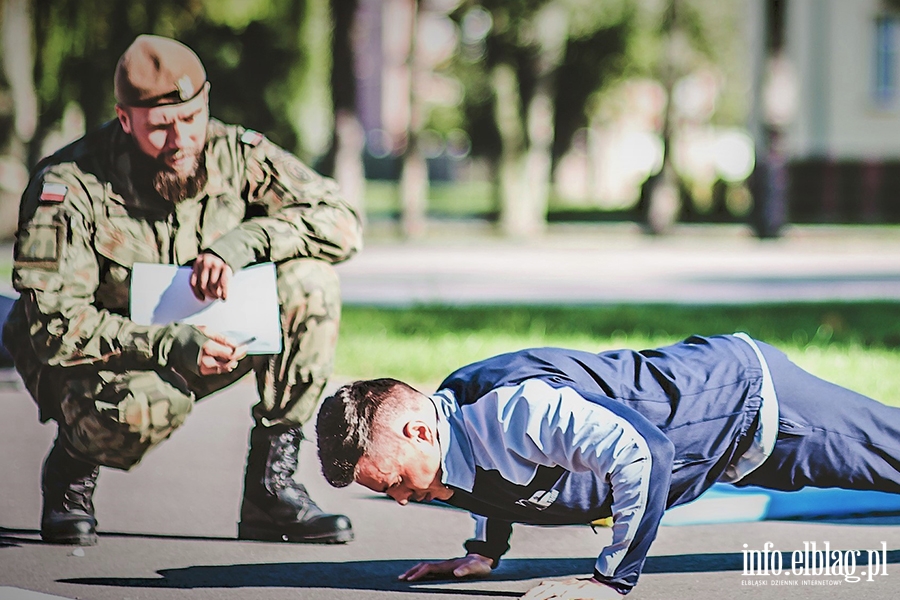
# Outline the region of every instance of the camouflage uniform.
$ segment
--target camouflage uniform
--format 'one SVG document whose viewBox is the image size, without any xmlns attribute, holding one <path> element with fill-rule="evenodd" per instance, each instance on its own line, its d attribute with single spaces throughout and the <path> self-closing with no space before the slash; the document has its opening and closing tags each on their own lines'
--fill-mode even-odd
<svg viewBox="0 0 900 600">
<path fill-rule="evenodd" d="M 195 401 L 232 383 L 253 369 L 256 373 L 260 398 L 253 415 L 262 424 L 300 425 L 310 418 L 332 367 L 340 313 L 339 283 L 331 264 L 349 258 L 362 245 L 358 215 L 340 198 L 335 183 L 318 175 L 258 133 L 210 119 L 206 156 L 209 180 L 201 194 L 172 205 L 135 178 L 137 149 L 115 120 L 42 161 L 22 198 L 12 281 L 20 294 L 3 331 L 3 340 L 40 410 L 41 420 L 56 419 L 72 451 L 93 462 L 128 470 L 183 422 Z M 187 264 L 205 249 L 216 253 L 235 271 L 252 263 L 271 261 L 277 263 L 279 299 L 282 305 L 283 353 L 276 355 L 246 357 L 232 373 L 200 377 L 197 362 L 199 349 L 209 338 L 190 325 L 140 326 L 128 319 L 131 267 L 136 262 Z"/>
</svg>

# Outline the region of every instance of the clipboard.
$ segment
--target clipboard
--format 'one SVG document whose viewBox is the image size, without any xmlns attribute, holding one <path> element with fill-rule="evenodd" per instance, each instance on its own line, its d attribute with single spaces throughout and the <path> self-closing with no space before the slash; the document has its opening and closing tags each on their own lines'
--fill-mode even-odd
<svg viewBox="0 0 900 600">
<path fill-rule="evenodd" d="M 249 341 L 247 354 L 276 354 L 282 352 L 282 334 L 275 264 L 263 263 L 247 267 L 234 274 L 229 284 L 227 300 L 197 300 L 189 285 L 192 268 L 161 264 L 135 263 L 133 267 L 130 294 L 130 313 L 132 321 L 141 325 L 164 325 L 177 322 L 206 327 L 213 331 L 227 336 L 237 342 Z"/>
</svg>

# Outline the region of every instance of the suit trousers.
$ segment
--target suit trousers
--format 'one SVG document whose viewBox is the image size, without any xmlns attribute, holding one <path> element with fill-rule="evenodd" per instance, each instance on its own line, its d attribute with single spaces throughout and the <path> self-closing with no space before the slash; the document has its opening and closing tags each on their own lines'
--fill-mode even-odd
<svg viewBox="0 0 900 600">
<path fill-rule="evenodd" d="M 770 489 L 790 491 L 809 486 L 824 488 L 833 487 L 861 490 L 876 490 L 900 493 L 900 408 L 891 407 L 860 394 L 814 376 L 791 362 L 782 352 L 767 344 L 758 343 L 771 373 L 779 405 L 779 432 L 773 452 L 763 464 L 739 482 L 739 486 L 753 485 Z"/>
</svg>

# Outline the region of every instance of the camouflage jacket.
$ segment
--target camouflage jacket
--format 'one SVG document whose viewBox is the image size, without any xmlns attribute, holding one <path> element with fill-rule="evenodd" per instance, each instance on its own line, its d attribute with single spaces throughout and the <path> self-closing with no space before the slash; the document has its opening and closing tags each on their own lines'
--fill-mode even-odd
<svg viewBox="0 0 900 600">
<path fill-rule="evenodd" d="M 115 362 L 118 357 L 147 368 L 158 365 L 196 373 L 199 348 L 208 339 L 195 328 L 187 325 L 141 326 L 128 319 L 131 267 L 136 262 L 187 264 L 207 248 L 225 260 L 235 271 L 251 263 L 311 257 L 335 263 L 351 257 L 361 246 L 361 224 L 355 212 L 340 196 L 335 182 L 317 175 L 295 157 L 252 131 L 210 120 L 206 160 L 209 177 L 204 191 L 175 205 L 134 184 L 131 177 L 134 145 L 114 120 L 40 162 L 22 198 L 14 260 L 13 283 L 20 295 L 4 329 L 4 341 L 31 391 L 43 366 L 71 366 Z"/>
</svg>

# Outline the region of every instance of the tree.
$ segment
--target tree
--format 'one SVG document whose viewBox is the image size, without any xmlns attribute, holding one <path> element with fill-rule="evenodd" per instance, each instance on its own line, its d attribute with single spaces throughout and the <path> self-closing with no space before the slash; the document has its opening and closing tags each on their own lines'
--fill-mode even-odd
<svg viewBox="0 0 900 600">
<path fill-rule="evenodd" d="M 461 52 L 462 69 L 470 74 L 461 76 L 472 84 L 467 99 L 466 112 L 475 150 L 489 157 L 496 164 L 500 227 L 508 235 L 522 237 L 540 234 L 546 222 L 554 161 L 567 147 L 575 130 L 587 122 L 587 109 L 592 94 L 621 68 L 616 58 L 624 55 L 624 38 L 631 12 L 626 2 L 595 3 L 584 0 L 482 0 L 465 3 L 456 13 L 470 48 Z M 481 36 L 467 34 L 466 30 L 479 20 L 491 23 Z M 483 131 L 476 123 L 486 123 L 485 112 L 491 110 L 493 132 Z M 483 89 L 491 88 L 490 101 L 486 101 Z M 558 105 L 566 108 L 564 113 L 557 111 Z M 472 52 L 481 45 L 483 52 Z"/>
<path fill-rule="evenodd" d="M 265 132 L 278 143 L 308 158 L 323 151 L 331 128 L 327 78 L 331 72 L 328 49 L 328 0 L 250 0 L 200 3 L 193 0 L 133 0 L 129 2 L 109 2 L 105 0 L 5 0 L 9 2 L 24 1 L 33 8 L 34 56 L 34 81 L 39 107 L 35 134 L 29 144 L 27 163 L 34 164 L 45 150 L 43 142 L 60 121 L 67 106 L 77 105 L 83 114 L 86 128 L 91 129 L 114 116 L 113 75 L 116 60 L 139 33 L 153 33 L 175 37 L 190 45 L 201 56 L 213 86 L 211 105 L 213 114 L 227 121 L 238 122 Z M 311 97 L 320 105 L 311 112 L 303 103 Z M 310 33 L 316 31 L 325 32 L 318 37 Z"/>
<path fill-rule="evenodd" d="M 678 0 L 669 0 L 663 14 L 661 31 L 663 38 L 663 45 L 666 50 L 659 63 L 660 77 L 666 93 L 666 103 L 662 126 L 663 154 L 662 168 L 659 173 L 650 177 L 643 193 L 644 204 L 643 209 L 645 222 L 650 233 L 659 234 L 667 232 L 676 221 L 681 207 L 680 196 L 680 183 L 672 163 L 672 134 L 674 114 L 672 98 L 675 83 L 682 69 L 679 43 L 682 32 L 679 20 Z"/>
<path fill-rule="evenodd" d="M 239 0 L 201 3 L 194 0 L 132 0 L 124 3 L 105 0 L 2 0 L 3 64 L 0 74 L 0 172 L 4 182 L 26 179 L 26 175 L 11 177 L 10 170 L 19 172 L 36 163 L 45 154 L 74 139 L 84 129 L 93 129 L 114 116 L 113 74 L 117 59 L 139 33 L 153 33 L 179 38 L 200 54 L 212 83 L 211 110 L 219 118 L 263 131 L 279 144 L 309 160 L 324 151 L 332 128 L 328 78 L 331 73 L 328 0 Z M 0 217 L 16 207 L 24 182 L 20 181 L 0 199 Z M 82 115 L 80 127 L 63 127 L 64 115 Z M 14 224 L 16 219 L 1 219 Z"/>
<path fill-rule="evenodd" d="M 409 32 L 409 39 L 407 59 L 409 119 L 406 136 L 406 144 L 403 152 L 400 182 L 401 217 L 401 229 L 407 237 L 414 238 L 422 236 L 425 230 L 425 216 L 429 184 L 427 164 L 420 146 L 420 140 L 426 117 L 426 108 L 420 93 L 419 84 L 427 67 L 423 60 L 419 35 L 420 25 L 420 0 L 407 0 L 409 7 L 409 21 L 407 25 Z"/>
<path fill-rule="evenodd" d="M 333 24 L 331 42 L 332 65 L 330 80 L 332 106 L 334 113 L 334 125 L 329 149 L 319 166 L 324 173 L 335 178 L 345 198 L 356 207 L 361 217 L 365 217 L 364 204 L 365 177 L 362 156 L 366 136 L 356 114 L 356 85 L 353 44 L 358 0 L 330 0 L 331 16 Z"/>
<path fill-rule="evenodd" d="M 28 146 L 34 136 L 37 125 L 37 96 L 31 73 L 34 65 L 31 9 L 27 0 L 4 0 L 0 14 L 0 38 L 2 42 L 2 85 L 0 89 L 0 224 L 0 238 L 6 239 L 15 232 L 18 195 L 27 177 L 26 163 Z"/>
<path fill-rule="evenodd" d="M 734 3 L 723 3 L 716 0 L 665 0 L 655 4 L 638 3 L 636 25 L 628 45 L 628 58 L 633 75 L 648 76 L 662 83 L 666 93 L 666 104 L 660 133 L 663 143 L 663 165 L 660 172 L 650 177 L 644 185 L 640 208 L 648 233 L 659 234 L 666 233 L 689 207 L 682 203 L 684 182 L 674 166 L 672 141 L 677 128 L 681 125 L 673 100 L 673 93 L 678 80 L 703 67 L 711 67 L 717 72 L 722 73 L 743 65 L 733 65 L 735 49 L 739 47 L 733 34 L 738 12 Z M 722 121 L 743 122 L 746 107 L 737 105 L 732 98 L 730 105 L 719 111 Z M 731 89 L 740 90 L 742 86 L 735 84 Z"/>
</svg>

